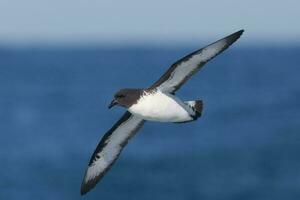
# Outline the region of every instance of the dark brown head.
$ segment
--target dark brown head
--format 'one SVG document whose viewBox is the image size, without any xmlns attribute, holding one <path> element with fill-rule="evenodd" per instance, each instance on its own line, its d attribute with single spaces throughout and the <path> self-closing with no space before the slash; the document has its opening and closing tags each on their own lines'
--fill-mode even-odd
<svg viewBox="0 0 300 200">
<path fill-rule="evenodd" d="M 114 98 L 110 104 L 108 108 L 110 109 L 111 108 L 116 105 L 122 106 L 123 107 L 128 108 L 132 105 L 136 103 L 142 94 L 143 93 L 143 89 L 121 89 L 121 90 L 117 92 L 114 96 Z"/>
</svg>

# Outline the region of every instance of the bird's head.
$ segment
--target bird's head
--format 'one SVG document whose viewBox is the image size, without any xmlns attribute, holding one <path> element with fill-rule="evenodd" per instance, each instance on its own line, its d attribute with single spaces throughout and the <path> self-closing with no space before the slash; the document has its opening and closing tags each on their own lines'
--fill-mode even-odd
<svg viewBox="0 0 300 200">
<path fill-rule="evenodd" d="M 116 105 L 123 106 L 121 107 L 129 108 L 131 105 L 136 103 L 140 97 L 141 93 L 142 95 L 142 90 L 140 89 L 122 89 L 115 93 L 115 94 L 113 99 L 108 107 L 109 109 Z"/>
</svg>

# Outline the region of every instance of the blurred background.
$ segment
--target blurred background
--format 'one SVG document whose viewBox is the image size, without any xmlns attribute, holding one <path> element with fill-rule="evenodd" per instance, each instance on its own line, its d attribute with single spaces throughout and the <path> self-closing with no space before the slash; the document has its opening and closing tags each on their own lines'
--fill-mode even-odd
<svg viewBox="0 0 300 200">
<path fill-rule="evenodd" d="M 227 199 L 276 200 L 300 198 L 300 83 L 300 50 L 299 1 L 294 0 L 278 1 L 265 0 L 241 1 L 235 0 L 219 1 L 213 0 L 161 1 L 69 0 L 0 0 L 0 199 L 109 199 L 195 199 L 220 200 Z M 205 105 L 203 117 L 195 122 L 184 124 L 160 123 L 147 122 L 137 136 L 131 140 L 120 158 L 95 189 L 82 198 L 80 194 L 80 185 L 90 157 L 102 135 L 108 130 L 124 111 L 120 108 L 110 110 L 106 109 L 115 91 L 124 87 L 148 87 L 174 62 L 183 56 L 240 29 L 245 29 L 243 36 L 228 50 L 209 63 L 177 93 L 184 100 L 203 99 Z"/>
</svg>

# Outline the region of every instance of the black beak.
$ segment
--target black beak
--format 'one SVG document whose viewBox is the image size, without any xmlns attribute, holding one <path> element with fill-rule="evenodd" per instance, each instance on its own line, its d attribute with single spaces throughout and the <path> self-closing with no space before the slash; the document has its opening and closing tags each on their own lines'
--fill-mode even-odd
<svg viewBox="0 0 300 200">
<path fill-rule="evenodd" d="M 118 104 L 116 100 L 114 99 L 113 99 L 108 107 L 109 109 Z"/>
</svg>

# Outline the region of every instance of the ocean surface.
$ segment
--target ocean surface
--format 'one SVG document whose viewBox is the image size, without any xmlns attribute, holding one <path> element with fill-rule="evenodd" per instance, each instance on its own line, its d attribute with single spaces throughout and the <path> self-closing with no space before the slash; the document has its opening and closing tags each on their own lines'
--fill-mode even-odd
<svg viewBox="0 0 300 200">
<path fill-rule="evenodd" d="M 119 159 L 94 190 L 83 197 L 80 196 L 80 185 L 90 157 L 101 137 L 125 111 L 121 108 L 107 109 L 112 96 L 118 89 L 126 87 L 148 87 L 176 60 L 196 49 L 192 47 L 133 47 L 111 48 L 100 47 L 48 48 L 0 48 L 0 199 L 7 200 L 13 199 L 20 200 L 100 199 L 161 200 L 167 199 L 178 200 L 267 200 L 300 200 L 300 47 L 240 47 L 236 45 L 209 63 L 195 76 L 181 88 L 177 95 L 184 100 L 202 99 L 204 103 L 204 113 L 200 120 L 191 123 L 181 124 L 147 122 L 138 134 L 130 141 Z"/>
</svg>

